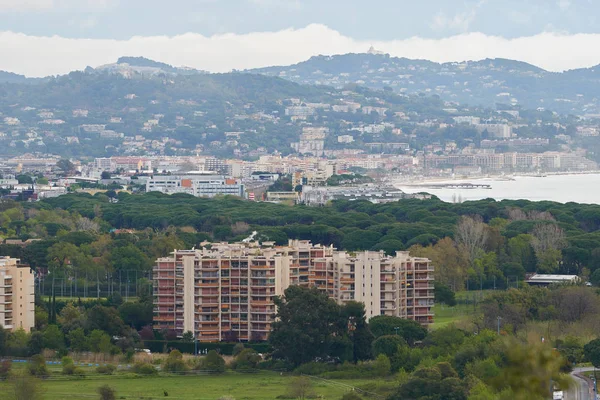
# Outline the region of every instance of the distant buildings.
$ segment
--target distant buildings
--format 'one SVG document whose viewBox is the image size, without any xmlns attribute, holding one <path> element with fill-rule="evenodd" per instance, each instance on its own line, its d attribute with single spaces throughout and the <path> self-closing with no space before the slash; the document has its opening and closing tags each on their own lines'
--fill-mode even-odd
<svg viewBox="0 0 600 400">
<path fill-rule="evenodd" d="M 213 197 L 219 195 L 231 195 L 240 197 L 244 197 L 244 186 L 240 181 L 220 175 L 208 175 L 200 173 L 189 173 L 185 175 L 156 175 L 147 180 L 146 185 L 146 192 L 156 191 L 168 194 L 183 193 L 189 194 L 198 197 Z"/>
<path fill-rule="evenodd" d="M 475 127 L 480 133 L 487 131 L 489 135 L 498 138 L 510 138 L 512 135 L 512 129 L 510 125 L 504 124 L 476 124 Z"/>
<path fill-rule="evenodd" d="M 267 340 L 276 311 L 273 297 L 280 296 L 291 285 L 315 287 L 340 304 L 350 301 L 362 302 L 365 306 L 367 319 L 379 315 L 388 315 L 415 320 L 426 326 L 433 322 L 433 267 L 428 259 L 411 257 L 407 252 L 397 252 L 396 256 L 387 256 L 382 252 L 365 251 L 354 254 L 298 240 L 289 242 L 287 246 L 276 246 L 272 243 L 215 243 L 197 250 L 175 250 L 172 256 L 158 259 L 154 268 L 154 329 L 174 330 L 180 338 L 184 332 L 192 332 L 201 342 Z"/>
<path fill-rule="evenodd" d="M 22 329 L 28 332 L 34 327 L 35 321 L 34 299 L 35 282 L 33 273 L 30 266 L 21 264 L 19 259 L 7 257 L 0 257 L 0 327 L 14 331 L 18 329 Z"/>
<path fill-rule="evenodd" d="M 324 153 L 325 136 L 329 133 L 329 128 L 323 128 L 305 127 L 300 137 L 300 142 L 292 143 L 291 146 L 295 151 L 301 154 L 310 154 L 316 156 L 322 156 Z"/>
</svg>

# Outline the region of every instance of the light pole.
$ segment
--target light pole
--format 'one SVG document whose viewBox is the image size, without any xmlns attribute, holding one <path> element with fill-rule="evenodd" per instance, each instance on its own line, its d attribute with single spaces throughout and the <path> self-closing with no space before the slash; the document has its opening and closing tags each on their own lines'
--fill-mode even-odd
<svg viewBox="0 0 600 400">
<path fill-rule="evenodd" d="M 497 317 L 497 334 L 500 335 L 500 322 L 502 319 L 502 317 L 498 316 Z"/>
</svg>

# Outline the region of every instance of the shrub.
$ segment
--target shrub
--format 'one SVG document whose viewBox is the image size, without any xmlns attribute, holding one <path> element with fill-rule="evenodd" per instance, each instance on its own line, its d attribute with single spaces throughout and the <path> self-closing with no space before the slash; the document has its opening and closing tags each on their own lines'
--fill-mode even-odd
<svg viewBox="0 0 600 400">
<path fill-rule="evenodd" d="M 111 375 L 115 372 L 116 368 L 114 365 L 113 365 L 107 364 L 109 365 L 102 365 L 96 368 L 96 372 L 100 374 Z"/>
<path fill-rule="evenodd" d="M 207 371 L 214 373 L 221 373 L 225 371 L 225 360 L 214 350 L 210 350 L 206 356 L 197 364 L 196 369 Z"/>
<path fill-rule="evenodd" d="M 245 346 L 241 343 L 237 343 L 233 348 L 232 354 L 235 358 L 236 357 L 245 349 Z"/>
<path fill-rule="evenodd" d="M 100 397 L 101 400 L 116 400 L 116 394 L 114 389 L 108 385 L 103 385 L 98 388 L 97 391 L 99 393 Z"/>
<path fill-rule="evenodd" d="M 73 362 L 72 358 L 66 356 L 62 358 L 62 373 L 65 375 L 73 375 L 75 371 L 76 367 Z"/>
<path fill-rule="evenodd" d="M 133 368 L 133 372 L 134 372 L 141 375 L 155 375 L 159 372 L 157 370 L 152 364 L 148 363 L 136 363 Z"/>
<path fill-rule="evenodd" d="M 187 366 L 183 360 L 183 354 L 178 350 L 173 350 L 166 359 L 164 363 L 164 370 L 170 372 L 183 372 L 187 370 Z"/>
<path fill-rule="evenodd" d="M 301 365 L 295 369 L 295 373 L 305 375 L 312 375 L 314 376 L 323 374 L 323 373 L 335 370 L 335 364 L 329 364 L 312 362 Z"/>
<path fill-rule="evenodd" d="M 43 356 L 39 354 L 32 356 L 31 361 L 28 366 L 29 373 L 33 376 L 40 377 L 44 377 L 48 376 L 48 372 L 45 360 Z"/>
<path fill-rule="evenodd" d="M 256 351 L 252 349 L 245 349 L 239 353 L 232 365 L 234 369 L 243 371 L 244 370 L 248 370 L 257 369 L 259 363 L 262 359 L 260 355 Z"/>
<path fill-rule="evenodd" d="M 0 379 L 6 379 L 9 375 L 11 370 L 12 364 L 12 362 L 8 360 L 5 360 L 0 363 Z"/>
<path fill-rule="evenodd" d="M 362 399 L 360 395 L 358 395 L 355 391 L 351 391 L 349 392 L 348 392 L 341 397 L 341 400 L 360 400 Z"/>
</svg>

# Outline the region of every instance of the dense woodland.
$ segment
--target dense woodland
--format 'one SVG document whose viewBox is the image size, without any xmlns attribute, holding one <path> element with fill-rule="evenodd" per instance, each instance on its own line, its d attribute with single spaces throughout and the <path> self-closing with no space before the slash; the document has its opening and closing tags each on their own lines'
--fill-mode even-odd
<svg viewBox="0 0 600 400">
<path fill-rule="evenodd" d="M 244 354 L 227 368 L 290 370 L 326 378 L 388 377 L 389 385 L 363 388 L 396 399 L 475 399 L 541 398 L 547 393 L 510 379 L 526 362 L 544 378 L 561 382 L 572 364 L 592 360 L 594 345 L 583 346 L 597 337 L 600 301 L 596 288 L 583 285 L 589 279 L 596 287 L 600 282 L 600 206 L 566 203 L 486 200 L 453 204 L 437 200 L 408 200 L 378 205 L 367 202 L 336 202 L 317 208 L 249 202 L 229 197 L 210 199 L 152 193 L 133 195 L 108 191 L 105 195 L 71 194 L 34 203 L 0 202 L 0 233 L 10 244 L 0 244 L 0 254 L 18 257 L 36 269 L 47 269 L 49 273 L 38 285 L 36 304 L 36 329 L 30 334 L 20 331 L 0 336 L 0 354 L 31 356 L 50 348 L 59 354 L 90 352 L 132 357 L 136 348 L 151 348 L 158 352 L 174 348 L 193 353 L 195 347 L 189 333 L 182 339 L 152 329 L 151 269 L 155 259 L 177 248 L 190 248 L 204 241 L 237 241 L 256 231 L 258 240 L 286 244 L 288 239 L 304 239 L 350 251 L 379 250 L 392 255 L 402 249 L 434 260 L 437 301 L 451 307 L 458 301 L 453 292 L 467 290 L 479 296 L 478 304 L 464 305 L 464 296 L 458 300 L 462 307 L 474 307 L 467 317 L 452 325 L 429 332 L 409 321 L 377 316 L 367 323 L 361 303 L 340 306 L 310 289 L 290 288 L 278 302 L 279 322 L 275 324 L 269 344 L 258 350 L 269 356 L 257 357 L 256 344 L 235 352 L 231 343 L 203 345 L 224 354 Z M 544 289 L 527 287 L 522 281 L 527 272 L 566 273 L 582 276 L 581 284 Z M 206 365 L 181 364 L 176 352 L 171 361 L 176 368 L 201 371 Z M 40 239 L 14 245 L 13 240 Z M 547 338 L 546 345 L 539 344 L 541 336 Z M 537 345 L 524 345 L 533 338 Z M 496 288 L 484 296 L 481 291 Z"/>
</svg>

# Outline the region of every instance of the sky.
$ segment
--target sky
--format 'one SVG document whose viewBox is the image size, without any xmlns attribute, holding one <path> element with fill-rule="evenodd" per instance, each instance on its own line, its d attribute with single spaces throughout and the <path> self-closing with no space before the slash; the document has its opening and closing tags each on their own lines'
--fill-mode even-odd
<svg viewBox="0 0 600 400">
<path fill-rule="evenodd" d="M 47 76 L 114 62 L 120 56 L 144 56 L 178 66 L 187 66 L 217 72 L 266 66 L 292 64 L 319 54 L 340 54 L 348 52 L 365 52 L 371 45 L 394 56 L 427 59 L 440 62 L 502 57 L 529 62 L 549 70 L 558 71 L 600 64 L 600 15 L 600 0 L 240 0 L 0 0 L 0 69 L 30 76 Z"/>
</svg>

